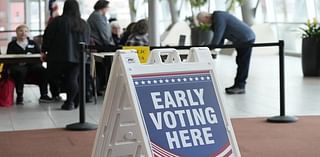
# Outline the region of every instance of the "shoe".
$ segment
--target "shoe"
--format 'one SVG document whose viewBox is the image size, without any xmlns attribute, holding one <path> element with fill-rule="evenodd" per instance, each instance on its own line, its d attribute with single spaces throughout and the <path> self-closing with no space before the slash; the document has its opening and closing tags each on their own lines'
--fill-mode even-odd
<svg viewBox="0 0 320 157">
<path fill-rule="evenodd" d="M 70 103 L 65 103 L 61 106 L 61 110 L 73 110 L 74 108 L 74 104 L 73 103 L 69 104 Z"/>
<path fill-rule="evenodd" d="M 41 96 L 39 100 L 40 103 L 51 103 L 55 101 L 47 95 L 43 95 L 45 96 Z"/>
<path fill-rule="evenodd" d="M 21 96 L 17 96 L 16 101 L 16 105 L 24 105 L 23 101 L 23 97 Z"/>
<path fill-rule="evenodd" d="M 75 103 L 74 105 L 74 109 L 77 109 L 79 107 L 79 103 Z"/>
<path fill-rule="evenodd" d="M 226 93 L 229 94 L 244 94 L 245 92 L 245 88 L 243 87 L 231 86 L 233 87 L 225 88 Z"/>
<path fill-rule="evenodd" d="M 62 101 L 62 97 L 60 96 L 53 96 L 53 98 L 52 98 L 54 102 L 61 102 Z"/>
</svg>

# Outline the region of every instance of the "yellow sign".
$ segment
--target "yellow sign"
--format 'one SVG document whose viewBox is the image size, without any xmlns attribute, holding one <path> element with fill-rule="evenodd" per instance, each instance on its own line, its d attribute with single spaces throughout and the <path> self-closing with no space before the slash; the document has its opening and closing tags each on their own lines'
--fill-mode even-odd
<svg viewBox="0 0 320 157">
<path fill-rule="evenodd" d="M 3 70 L 4 64 L 2 63 L 0 63 L 0 79 L 2 77 L 1 74 L 2 73 L 4 69 Z"/>
<path fill-rule="evenodd" d="M 141 63 L 147 63 L 150 52 L 150 47 L 148 46 L 125 46 L 122 48 L 126 50 L 131 49 L 133 49 L 137 51 L 138 56 Z"/>
</svg>

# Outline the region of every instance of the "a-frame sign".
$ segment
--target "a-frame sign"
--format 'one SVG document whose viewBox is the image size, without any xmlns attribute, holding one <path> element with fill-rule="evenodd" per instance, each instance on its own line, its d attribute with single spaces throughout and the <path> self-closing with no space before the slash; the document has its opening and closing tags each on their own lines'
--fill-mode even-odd
<svg viewBox="0 0 320 157">
<path fill-rule="evenodd" d="M 115 56 L 105 97 L 92 157 L 207 157 L 229 157 L 227 156 L 239 157 L 240 153 L 237 144 L 229 117 L 226 115 L 216 82 L 213 62 L 209 48 L 200 47 L 191 49 L 186 61 L 181 61 L 177 51 L 174 49 L 158 49 L 151 52 L 148 64 L 140 64 L 137 54 L 132 50 L 119 50 Z"/>
</svg>

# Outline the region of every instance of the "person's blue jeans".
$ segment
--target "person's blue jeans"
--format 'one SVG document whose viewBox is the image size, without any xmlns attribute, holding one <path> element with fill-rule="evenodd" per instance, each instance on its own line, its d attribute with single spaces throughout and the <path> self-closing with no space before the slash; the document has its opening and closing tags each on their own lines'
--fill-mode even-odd
<svg viewBox="0 0 320 157">
<path fill-rule="evenodd" d="M 243 46 L 245 47 L 237 48 L 236 49 L 237 53 L 236 60 L 237 68 L 237 72 L 234 83 L 234 86 L 242 88 L 244 88 L 246 84 L 246 81 L 248 77 L 250 62 L 252 50 L 252 47 L 248 46 Z M 252 40 L 242 44 L 239 44 L 240 46 L 247 45 L 254 43 L 254 40 Z"/>
</svg>

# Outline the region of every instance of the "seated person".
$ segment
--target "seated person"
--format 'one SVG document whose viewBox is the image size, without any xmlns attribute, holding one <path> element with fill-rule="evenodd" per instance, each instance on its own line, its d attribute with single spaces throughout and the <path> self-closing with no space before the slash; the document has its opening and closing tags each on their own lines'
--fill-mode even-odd
<svg viewBox="0 0 320 157">
<path fill-rule="evenodd" d="M 39 63 L 22 63 L 10 64 L 9 67 L 10 74 L 15 82 L 17 98 L 16 99 L 16 104 L 19 105 L 23 105 L 23 90 L 27 75 L 28 76 L 35 76 L 37 80 L 37 84 L 39 85 L 40 91 L 41 96 L 39 100 L 41 102 L 52 102 L 52 99 L 46 94 L 48 94 L 47 85 L 48 85 L 46 77 L 46 70 L 42 65 L 39 58 Z M 34 41 L 29 39 L 27 35 L 29 28 L 25 25 L 21 25 L 16 28 L 16 32 L 17 38 L 12 41 L 8 44 L 7 50 L 7 54 L 31 54 L 40 53 L 40 50 L 38 46 Z"/>
<path fill-rule="evenodd" d="M 132 34 L 134 26 L 136 23 L 137 22 L 133 22 L 131 23 L 127 26 L 122 34 L 120 41 L 120 45 L 125 45 L 130 35 Z"/>
<path fill-rule="evenodd" d="M 90 35 L 91 39 L 93 42 L 98 53 L 99 52 L 112 52 L 116 51 L 117 47 L 116 48 L 112 37 L 110 22 L 109 24 L 108 20 L 105 15 L 109 12 L 109 1 L 107 0 L 97 0 L 95 4 L 94 5 L 94 12 L 92 12 L 87 20 L 87 24 L 89 25 L 90 29 Z M 96 68 L 96 83 L 97 91 L 98 95 L 102 95 L 102 91 L 105 91 L 105 86 L 106 86 L 109 75 L 109 73 L 111 69 L 112 60 L 111 59 L 107 59 L 105 63 L 96 62 L 95 64 Z"/>
<path fill-rule="evenodd" d="M 133 28 L 132 33 L 127 40 L 125 45 L 128 46 L 147 46 L 149 45 L 148 32 L 148 25 L 147 20 L 143 19 L 141 20 L 140 20 L 135 24 Z"/>
<path fill-rule="evenodd" d="M 113 21 L 111 24 L 111 27 L 112 37 L 115 44 L 115 46 L 120 46 L 120 39 L 121 35 L 122 31 L 121 33 L 121 28 L 118 22 L 117 21 Z"/>
</svg>

